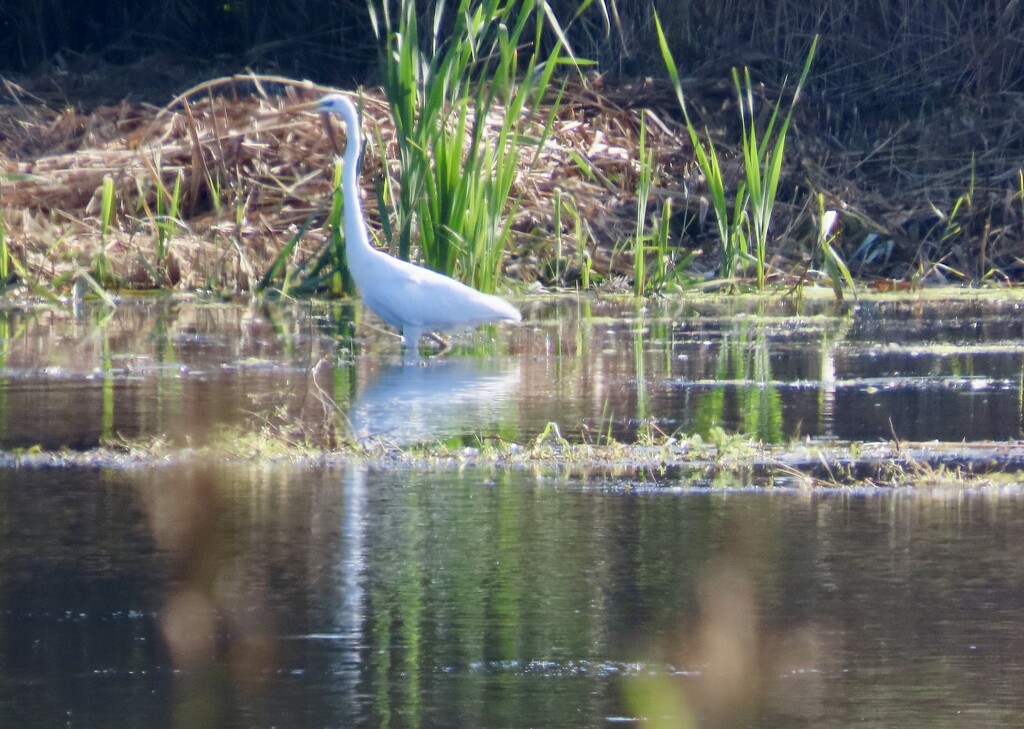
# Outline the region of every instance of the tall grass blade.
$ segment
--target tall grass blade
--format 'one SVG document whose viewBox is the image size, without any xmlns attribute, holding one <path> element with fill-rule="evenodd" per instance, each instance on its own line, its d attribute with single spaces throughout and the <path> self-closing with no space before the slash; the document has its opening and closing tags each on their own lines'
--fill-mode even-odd
<svg viewBox="0 0 1024 729">
<path fill-rule="evenodd" d="M 634 283 L 633 290 L 634 296 L 639 297 L 646 293 L 647 209 L 653 173 L 653 151 L 647 149 L 646 138 L 646 117 L 642 115 L 639 134 L 639 167 L 637 193 L 637 207 L 634 237 Z"/>
<path fill-rule="evenodd" d="M 704 176 L 715 215 L 718 235 L 722 248 L 722 262 L 720 274 L 726 277 L 732 276 L 737 265 L 749 258 L 748 244 L 752 241 L 754 246 L 758 289 L 763 290 L 766 278 L 767 248 L 771 220 L 781 179 L 786 139 L 796 102 L 809 74 L 819 39 L 815 35 L 808 53 L 789 109 L 780 125 L 778 121 L 779 103 L 775 105 L 763 130 L 758 131 L 753 98 L 753 86 L 748 70 L 732 72 L 741 118 L 741 151 L 744 168 L 744 177 L 732 197 L 732 217 L 728 213 L 729 201 L 719 159 L 713 143 L 705 130 L 706 144 L 700 137 L 689 115 L 679 73 L 657 14 L 655 12 L 655 28 L 661 54 L 681 108 L 698 166 Z"/>
<path fill-rule="evenodd" d="M 333 187 L 332 204 L 328 220 L 328 235 L 326 245 L 326 253 L 330 259 L 332 272 L 330 285 L 331 293 L 336 296 L 354 293 L 353 283 L 347 264 L 347 259 L 345 251 L 344 230 L 343 163 L 342 158 L 336 158 L 332 183 Z"/>
<path fill-rule="evenodd" d="M 295 254 L 298 244 L 315 222 L 323 213 L 325 209 L 321 208 L 306 218 L 298 230 L 282 248 L 255 287 L 257 292 L 264 292 L 270 290 L 279 278 L 283 280 L 280 290 L 283 295 L 288 295 L 292 293 L 290 282 L 307 264 L 300 264 L 298 271 L 290 272 L 288 268 L 289 262 Z"/>
<path fill-rule="evenodd" d="M 767 249 L 771 223 L 781 179 L 786 139 L 797 100 L 808 76 L 818 43 L 816 35 L 808 53 L 792 100 L 780 126 L 776 129 L 781 98 L 773 108 L 764 130 L 758 134 L 751 77 L 748 69 L 744 69 L 742 80 L 739 72 L 733 68 L 732 76 L 741 115 L 741 147 L 745 176 L 747 197 L 750 205 L 750 230 L 754 243 L 758 290 L 763 291 L 765 286 Z"/>
<path fill-rule="evenodd" d="M 110 175 L 105 175 L 102 182 L 101 197 L 101 215 L 100 219 L 101 231 L 101 242 L 105 241 L 111 227 L 113 218 L 115 192 L 113 180 Z"/>
<path fill-rule="evenodd" d="M 6 287 L 9 283 L 11 278 L 11 255 L 8 238 L 6 232 L 6 224 L 4 220 L 2 211 L 0 211 L 0 286 Z"/>
<path fill-rule="evenodd" d="M 715 218 L 717 232 L 722 251 L 721 275 L 726 278 L 732 277 L 738 264 L 747 257 L 746 238 L 739 229 L 745 216 L 745 187 L 739 187 L 733 201 L 733 215 L 730 219 L 725 183 L 717 151 L 709 135 L 705 129 L 706 144 L 702 140 L 689 114 L 678 69 L 670 49 L 657 13 L 655 11 L 655 25 L 660 51 L 680 106 L 698 167 L 704 177 Z"/>
</svg>

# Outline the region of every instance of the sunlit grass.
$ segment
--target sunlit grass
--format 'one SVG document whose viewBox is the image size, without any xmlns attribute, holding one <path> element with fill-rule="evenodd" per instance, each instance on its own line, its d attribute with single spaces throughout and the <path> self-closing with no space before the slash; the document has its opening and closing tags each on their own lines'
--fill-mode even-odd
<svg viewBox="0 0 1024 729">
<path fill-rule="evenodd" d="M 0 286 L 6 287 L 10 280 L 12 272 L 11 256 L 8 238 L 6 232 L 6 225 L 4 220 L 2 211 L 0 211 Z"/>
<path fill-rule="evenodd" d="M 182 201 L 184 177 L 184 172 L 181 168 L 176 171 L 173 185 L 169 188 L 163 183 L 164 171 L 160 155 L 156 155 L 153 159 L 146 155 L 142 155 L 142 159 L 149 173 L 155 198 L 152 208 L 147 200 L 145 181 L 141 179 L 137 180 L 137 208 L 147 221 L 154 237 L 153 259 L 151 261 L 144 256 L 139 256 L 139 262 L 145 269 L 149 277 L 157 287 L 162 287 L 170 283 L 168 275 L 168 267 L 170 248 L 173 240 L 180 229 L 188 230 L 182 218 Z"/>
<path fill-rule="evenodd" d="M 383 85 L 396 125 L 399 166 L 396 180 L 386 183 L 382 216 L 395 215 L 395 240 L 387 241 L 401 258 L 411 258 L 415 237 L 424 263 L 431 268 L 460 278 L 483 291 L 494 291 L 498 282 L 515 205 L 512 193 L 524 149 L 540 149 L 550 129 L 550 122 L 532 137 L 529 125 L 543 97 L 551 91 L 555 69 L 565 61 L 562 31 L 544 0 L 502 4 L 496 0 L 462 0 L 452 12 L 454 26 L 441 33 L 442 2 L 433 6 L 435 23 L 428 38 L 422 36 L 416 3 L 403 0 L 393 15 L 389 4 L 369 5 L 375 32 L 381 45 Z M 551 53 L 543 53 L 541 40 L 546 29 L 558 38 Z M 557 98 L 549 110 L 552 117 L 557 112 Z"/>
<path fill-rule="evenodd" d="M 677 67 L 659 19 L 655 14 L 656 31 L 664 62 L 681 108 L 699 169 L 704 176 L 715 217 L 722 254 L 720 276 L 727 279 L 735 273 L 737 266 L 752 260 L 756 268 L 757 290 L 764 291 L 771 219 L 774 212 L 781 179 L 786 139 L 796 103 L 808 77 L 818 42 L 818 36 L 813 39 L 787 113 L 780 122 L 778 114 L 782 98 L 774 105 L 764 128 L 758 129 L 750 69 L 732 70 L 733 83 L 739 104 L 741 123 L 740 149 L 744 175 L 731 197 L 728 193 L 719 155 L 706 129 L 703 139 L 690 117 Z"/>
<path fill-rule="evenodd" d="M 728 279 L 735 275 L 738 266 L 748 258 L 747 240 L 741 225 L 746 204 L 746 189 L 744 181 L 739 184 L 732 199 L 732 213 L 730 217 L 730 202 L 727 198 L 726 186 L 718 153 L 707 129 L 702 139 L 689 114 L 678 69 L 661 25 L 660 19 L 656 12 L 655 24 L 658 41 L 665 66 L 679 103 L 698 166 L 704 178 L 714 215 L 721 252 L 720 277 Z"/>
<path fill-rule="evenodd" d="M 671 285 L 681 288 L 686 284 L 685 271 L 692 258 L 690 253 L 678 253 L 676 248 L 671 245 L 671 222 L 673 207 L 671 198 L 666 198 L 660 211 L 650 221 L 648 213 L 652 186 L 662 173 L 654 160 L 654 150 L 648 147 L 646 115 L 642 115 L 638 143 L 638 170 L 636 200 L 637 206 L 634 234 L 632 238 L 634 265 L 633 292 L 635 296 L 640 297 L 661 291 Z"/>
<path fill-rule="evenodd" d="M 344 243 L 344 201 L 342 189 L 343 170 L 344 166 L 342 159 L 336 157 L 332 182 L 333 191 L 330 212 L 328 218 L 328 228 L 329 232 L 328 241 L 324 254 L 325 258 L 329 259 L 330 266 L 321 265 L 320 269 L 329 271 L 330 279 L 330 291 L 336 295 L 353 292 L 354 286 L 347 264 Z"/>
<path fill-rule="evenodd" d="M 788 444 L 766 445 L 752 438 L 713 427 L 706 437 L 662 432 L 655 427 L 642 428 L 636 443 L 627 443 L 602 435 L 598 442 L 582 443 L 565 439 L 558 424 L 553 421 L 534 437 L 518 438 L 511 434 L 467 434 L 399 447 L 385 440 L 358 441 L 346 433 L 342 424 L 329 427 L 330 445 L 323 444 L 324 430 L 315 432 L 291 425 L 266 425 L 260 428 L 219 427 L 203 445 L 183 447 L 162 436 L 130 439 L 114 434 L 102 440 L 100 447 L 85 451 L 49 451 L 35 446 L 0 453 L 9 464 L 27 467 L 71 468 L 76 467 L 172 466 L 177 463 L 338 465 L 370 462 L 382 468 L 438 471 L 468 467 L 535 468 L 542 474 L 565 469 L 634 475 L 627 486 L 650 479 L 652 483 L 689 484 L 701 488 L 773 487 L 822 489 L 839 488 L 986 488 L 996 483 L 1018 483 L 1021 475 L 961 466 L 962 444 L 911 444 L 900 441 L 814 444 L 798 440 Z M 913 457 L 916 450 L 929 455 L 929 460 Z M 675 469 L 666 483 L 666 468 Z"/>
<path fill-rule="evenodd" d="M 553 210 L 553 229 L 556 249 L 553 256 L 554 271 L 552 276 L 556 282 L 564 280 L 564 270 L 574 263 L 578 274 L 577 288 L 584 291 L 589 290 L 593 284 L 601 280 L 601 276 L 593 270 L 593 259 L 589 249 L 595 245 L 586 220 L 574 198 L 557 187 L 552 198 Z M 569 260 L 564 250 L 571 245 L 574 251 L 573 260 Z"/>
<path fill-rule="evenodd" d="M 749 69 L 744 69 L 742 74 L 735 68 L 732 73 L 734 86 L 738 98 L 742 123 L 741 150 L 746 183 L 746 199 L 750 207 L 748 222 L 754 250 L 758 289 L 764 291 L 765 284 L 767 249 L 771 223 L 781 178 L 786 138 L 791 124 L 794 108 L 808 76 L 818 43 L 818 36 L 814 37 L 787 113 L 777 129 L 776 125 L 781 98 L 773 108 L 765 129 L 758 133 L 752 85 Z"/>
<path fill-rule="evenodd" d="M 637 207 L 634 237 L 634 283 L 633 288 L 635 296 L 643 296 L 646 292 L 646 281 L 647 225 L 647 211 L 652 180 L 654 173 L 654 151 L 648 148 L 646 141 L 646 116 L 641 115 L 638 156 L 639 167 L 636 202 Z"/>
<path fill-rule="evenodd" d="M 113 179 L 110 175 L 105 175 L 102 182 L 101 193 L 100 224 L 100 234 L 99 247 L 92 261 L 92 277 L 100 286 L 106 289 L 111 289 L 117 285 L 117 277 L 113 274 L 111 265 L 106 252 L 109 236 L 111 232 L 114 220 L 115 202 L 115 191 Z"/>
</svg>

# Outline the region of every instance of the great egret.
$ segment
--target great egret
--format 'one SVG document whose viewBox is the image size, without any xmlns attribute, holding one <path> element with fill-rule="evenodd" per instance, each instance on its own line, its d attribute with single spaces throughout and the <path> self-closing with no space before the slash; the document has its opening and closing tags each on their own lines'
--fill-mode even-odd
<svg viewBox="0 0 1024 729">
<path fill-rule="evenodd" d="M 496 296 L 485 294 L 440 273 L 393 257 L 372 247 L 369 242 L 358 191 L 358 167 L 361 148 L 361 133 L 359 115 L 353 103 L 343 94 L 331 94 L 322 98 L 314 108 L 321 113 L 339 115 L 347 128 L 348 137 L 344 154 L 343 183 L 345 245 L 348 267 L 366 306 L 381 319 L 399 330 L 403 338 L 406 362 L 418 362 L 418 340 L 424 332 L 465 329 L 496 321 L 521 322 L 521 314 L 512 304 Z"/>
</svg>

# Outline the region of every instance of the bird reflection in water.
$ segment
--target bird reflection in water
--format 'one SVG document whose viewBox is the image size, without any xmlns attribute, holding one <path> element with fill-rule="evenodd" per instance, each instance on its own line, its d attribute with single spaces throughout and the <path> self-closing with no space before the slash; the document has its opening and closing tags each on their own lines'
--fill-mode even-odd
<svg viewBox="0 0 1024 729">
<path fill-rule="evenodd" d="M 495 360 L 450 359 L 434 361 L 427 367 L 384 366 L 357 396 L 348 414 L 354 433 L 360 440 L 382 438 L 399 445 L 441 439 L 455 435 L 485 431 L 493 432 L 502 419 L 503 412 L 510 406 L 510 395 L 522 380 L 517 362 Z"/>
</svg>

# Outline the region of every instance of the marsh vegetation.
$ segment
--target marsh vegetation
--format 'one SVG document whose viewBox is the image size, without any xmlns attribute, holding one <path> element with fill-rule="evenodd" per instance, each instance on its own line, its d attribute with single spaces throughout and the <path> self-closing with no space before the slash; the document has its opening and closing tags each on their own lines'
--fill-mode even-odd
<svg viewBox="0 0 1024 729">
<path fill-rule="evenodd" d="M 89 296 L 127 288 L 342 295 L 351 292 L 345 274 L 332 148 L 318 118 L 266 116 L 329 88 L 296 80 L 307 75 L 335 84 L 359 79 L 367 137 L 363 181 L 379 245 L 486 288 L 627 289 L 639 295 L 693 288 L 756 288 L 787 292 L 818 284 L 840 292 L 856 281 L 885 289 L 949 282 L 1016 281 L 1024 221 L 1024 178 L 1015 163 L 1021 144 L 1010 113 L 1024 63 L 1010 42 L 1023 22 L 1016 10 L 946 0 L 937 7 L 909 0 L 857 10 L 831 3 L 816 15 L 794 2 L 727 12 L 728 3 L 688 9 L 592 2 L 570 9 L 557 3 L 462 3 L 447 6 L 407 3 L 309 7 L 310 16 L 229 3 L 212 10 L 179 8 L 165 27 L 167 48 L 184 38 L 217 43 L 269 70 L 305 63 L 301 76 L 260 72 L 214 75 L 196 85 L 168 80 L 165 59 L 129 42 L 55 74 L 54 48 L 70 44 L 58 13 L 43 24 L 53 36 L 26 35 L 8 65 L 36 68 L 7 80 L 8 105 L 0 115 L 3 169 L 0 275 L 10 290 L 54 297 L 76 290 Z M 120 20 L 131 29 L 167 7 L 139 3 Z M 306 17 L 324 30 L 321 36 L 300 41 L 287 30 Z M 344 39 L 347 63 L 339 64 L 335 48 Z M 160 99 L 156 106 L 130 100 L 141 94 Z M 970 36 L 991 38 L 984 48 L 969 43 Z"/>
</svg>

